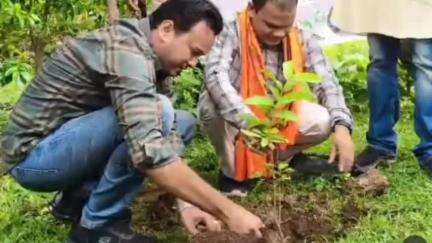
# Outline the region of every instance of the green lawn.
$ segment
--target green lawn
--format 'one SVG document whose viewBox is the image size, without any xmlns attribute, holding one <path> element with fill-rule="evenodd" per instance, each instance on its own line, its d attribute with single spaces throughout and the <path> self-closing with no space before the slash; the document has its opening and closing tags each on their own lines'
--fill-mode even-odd
<svg viewBox="0 0 432 243">
<path fill-rule="evenodd" d="M 341 242 L 400 242 L 409 235 L 418 234 L 432 241 L 432 197 L 432 184 L 428 175 L 420 170 L 414 157 L 411 152 L 418 140 L 413 130 L 411 115 L 412 106 L 406 106 L 404 110 L 402 119 L 397 127 L 400 134 L 400 144 L 398 162 L 391 168 L 382 169 L 391 181 L 391 187 L 387 194 L 380 197 L 374 197 L 366 196 L 359 198 L 368 208 L 367 214 L 361 218 L 355 226 L 347 231 L 345 236 L 337 240 Z M 9 177 L 2 177 L 0 181 L 0 242 L 57 242 L 64 241 L 69 228 L 50 217 L 46 203 L 52 198 L 52 194 L 44 194 L 31 192 L 22 188 Z M 214 181 L 216 172 L 215 155 L 208 143 L 202 139 L 195 142 L 189 153 L 193 166 L 201 171 L 210 180 Z M 333 180 L 324 178 L 311 178 L 301 181 L 301 185 L 296 185 L 294 189 L 313 193 L 319 191 L 337 191 L 337 187 L 332 185 Z M 365 114 L 357 114 L 357 127 L 355 133 L 355 138 L 358 152 L 365 146 L 364 134 L 367 128 L 367 118 Z M 179 228 L 171 226 L 170 230 L 176 230 L 159 235 L 167 242 L 181 242 L 187 239 Z M 328 142 L 314 150 L 327 153 L 329 149 Z M 5 115 L 3 111 L 0 121 L 0 126 L 4 125 Z M 146 226 L 138 222 L 137 228 L 148 230 Z M 294 179 L 293 184 L 300 183 Z M 145 219 L 137 222 L 148 221 Z M 344 196 L 338 193 L 334 195 Z M 133 208 L 139 208 L 138 204 Z"/>
<path fill-rule="evenodd" d="M 387 193 L 379 197 L 374 197 L 365 195 L 356 197 L 357 203 L 368 210 L 354 226 L 346 230 L 336 238 L 338 242 L 401 242 L 409 235 L 416 234 L 424 237 L 432 243 L 432 184 L 429 175 L 421 171 L 411 151 L 419 141 L 414 132 L 412 119 L 413 107 L 412 103 L 404 100 L 402 107 L 402 116 L 397 128 L 400 135 L 399 155 L 397 163 L 390 168 L 382 168 L 383 173 L 388 176 L 391 186 Z M 47 204 L 54 194 L 31 192 L 22 188 L 9 177 L 2 177 L 0 181 L 0 242 L 62 242 L 66 239 L 69 226 L 56 221 L 49 214 Z M 135 212 L 134 227 L 140 231 L 156 233 L 163 242 L 186 242 L 188 238 L 182 229 L 177 223 L 178 219 L 169 209 L 167 214 L 152 215 L 151 210 L 154 206 L 138 201 L 133 207 Z M 311 178 L 293 179 L 289 191 L 298 194 L 312 194 L 324 193 L 331 195 L 330 200 L 335 207 L 335 211 L 339 210 L 338 203 L 347 200 L 348 195 L 341 189 L 341 182 L 338 178 Z M 215 183 L 217 171 L 216 157 L 213 150 L 207 141 L 202 138 L 197 138 L 189 150 L 188 155 L 191 165 L 211 183 Z M 354 137 L 358 152 L 365 148 L 365 134 L 367 130 L 368 114 L 364 110 L 356 112 L 356 126 Z M 249 204 L 254 202 L 258 204 L 269 193 L 263 190 L 257 190 L 250 198 L 241 202 Z M 2 131 L 7 121 L 7 112 L 0 110 L 0 131 Z M 315 152 L 328 153 L 331 145 L 327 142 L 313 150 Z M 8 91 L 0 92 L 0 97 L 10 96 Z M 361 110 L 364 101 L 360 101 L 355 105 Z M 357 98 L 354 87 L 350 92 L 353 98 Z M 368 52 L 362 45 L 361 49 L 363 54 Z M 156 220 L 160 216 L 165 216 L 165 220 Z M 330 53 L 330 58 L 337 58 L 336 55 Z M 158 213 L 164 211 L 157 209 Z"/>
</svg>

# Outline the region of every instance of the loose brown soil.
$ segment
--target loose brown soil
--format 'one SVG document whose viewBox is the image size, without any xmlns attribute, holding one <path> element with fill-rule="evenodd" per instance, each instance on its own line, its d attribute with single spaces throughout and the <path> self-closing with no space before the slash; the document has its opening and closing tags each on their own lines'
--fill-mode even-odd
<svg viewBox="0 0 432 243">
<path fill-rule="evenodd" d="M 347 183 L 347 187 L 352 190 L 356 190 L 358 192 L 375 196 L 378 196 L 384 194 L 387 190 L 389 188 L 390 184 L 388 180 L 379 170 L 375 169 L 371 169 L 366 173 L 361 175 L 354 180 L 350 181 Z"/>
<path fill-rule="evenodd" d="M 375 196 L 385 193 L 389 185 L 388 180 L 378 170 L 373 170 L 368 173 L 348 181 L 342 192 L 343 196 L 326 192 L 312 192 L 307 194 L 297 195 L 293 194 L 280 197 L 275 205 L 271 195 L 260 203 L 252 203 L 240 202 L 246 208 L 260 217 L 267 227 L 263 230 L 264 237 L 260 240 L 251 235 L 241 235 L 225 230 L 218 232 L 203 232 L 189 239 L 192 243 L 276 243 L 301 242 L 315 242 L 332 241 L 345 234 L 348 229 L 356 224 L 359 218 L 365 214 L 367 208 L 358 205 L 355 199 L 360 193 Z M 180 232 L 185 242 L 187 241 L 187 235 L 182 227 L 175 208 L 174 198 L 154 188 L 146 191 L 144 195 L 139 198 L 133 209 L 139 211 L 134 214 L 135 220 L 139 232 L 156 234 L 173 231 Z"/>
<path fill-rule="evenodd" d="M 352 201 L 348 201 L 344 207 L 340 215 L 334 215 L 330 207 L 328 198 L 326 196 L 310 194 L 312 195 L 301 197 L 291 195 L 284 198 L 281 202 L 281 210 L 279 213 L 273 205 L 258 206 L 247 207 L 253 212 L 260 216 L 267 227 L 263 231 L 264 238 L 258 239 L 251 235 L 239 235 L 228 231 L 216 232 L 206 232 L 199 234 L 193 238 L 193 243 L 208 243 L 212 242 L 229 243 L 247 243 L 251 242 L 268 243 L 308 242 L 318 242 L 333 239 L 337 236 L 342 234 L 341 230 L 345 230 L 353 225 L 364 212 L 355 205 Z M 339 227 L 333 218 L 339 216 L 343 227 Z"/>
</svg>

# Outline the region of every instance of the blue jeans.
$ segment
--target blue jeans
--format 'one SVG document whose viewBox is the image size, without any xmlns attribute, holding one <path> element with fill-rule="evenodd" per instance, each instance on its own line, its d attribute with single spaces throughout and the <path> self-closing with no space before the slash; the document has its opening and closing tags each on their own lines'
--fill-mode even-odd
<svg viewBox="0 0 432 243">
<path fill-rule="evenodd" d="M 368 39 L 370 50 L 371 63 L 369 67 L 368 76 L 368 86 L 370 115 L 369 128 L 367 135 L 367 140 L 370 146 L 387 152 L 390 154 L 396 154 L 398 139 L 394 127 L 399 118 L 400 108 L 400 94 L 397 70 L 397 62 L 400 57 L 401 41 L 402 40 L 378 34 L 369 34 Z M 410 44 L 408 62 L 410 67 L 409 71 L 415 81 L 415 91 L 416 95 L 414 123 L 416 133 L 421 139 L 420 144 L 415 148 L 414 152 L 420 163 L 428 163 L 432 157 L 432 45 L 432 39 L 410 39 L 406 41 Z"/>
<path fill-rule="evenodd" d="M 83 210 L 81 224 L 87 228 L 97 228 L 111 221 L 124 217 L 127 207 L 136 196 L 143 182 L 144 175 L 131 166 L 127 146 L 123 139 L 123 135 L 115 113 L 112 107 L 106 107 L 101 109 L 71 120 L 67 122 L 57 130 L 39 143 L 29 154 L 27 158 L 16 166 L 11 172 L 12 176 L 24 187 L 36 191 L 45 191 L 68 190 L 85 186 L 92 189 L 90 198 Z M 163 104 L 163 134 L 168 135 L 171 131 L 175 118 L 177 122 L 177 130 L 182 136 L 185 145 L 190 143 L 195 133 L 196 120 L 190 113 L 179 110 L 175 111 L 170 102 L 165 96 L 159 96 Z"/>
</svg>

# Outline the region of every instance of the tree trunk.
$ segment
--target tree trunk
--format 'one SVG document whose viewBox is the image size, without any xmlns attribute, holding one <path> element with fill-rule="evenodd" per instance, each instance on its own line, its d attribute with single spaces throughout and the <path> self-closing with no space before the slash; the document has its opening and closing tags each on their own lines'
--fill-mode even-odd
<svg viewBox="0 0 432 243">
<path fill-rule="evenodd" d="M 36 35 L 34 33 L 31 29 L 30 32 L 31 46 L 34 53 L 34 57 L 36 68 L 37 71 L 41 70 L 43 66 L 44 57 L 45 53 L 44 55 L 45 42 L 40 38 Z"/>
<path fill-rule="evenodd" d="M 141 18 L 145 18 L 147 15 L 147 0 L 128 0 L 128 4 L 129 8 L 133 13 L 134 16 L 139 19 Z"/>
<path fill-rule="evenodd" d="M 118 2 L 117 0 L 107 0 L 108 10 L 108 20 L 110 25 L 116 24 L 120 17 L 120 13 L 119 9 Z"/>
</svg>

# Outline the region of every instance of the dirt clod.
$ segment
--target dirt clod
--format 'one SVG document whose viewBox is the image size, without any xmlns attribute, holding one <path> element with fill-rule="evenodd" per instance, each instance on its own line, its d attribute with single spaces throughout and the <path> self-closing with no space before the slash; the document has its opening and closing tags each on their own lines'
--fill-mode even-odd
<svg viewBox="0 0 432 243">
<path fill-rule="evenodd" d="M 230 231 L 223 231 L 219 232 L 209 232 L 201 233 L 194 237 L 193 240 L 194 243 L 268 243 L 263 238 L 261 239 L 254 237 L 256 236 L 250 235 L 240 235 Z"/>
<path fill-rule="evenodd" d="M 349 189 L 359 190 L 362 192 L 373 195 L 374 196 L 379 196 L 385 193 L 389 187 L 391 185 L 390 184 L 386 176 L 383 175 L 379 170 L 375 169 L 371 169 L 366 173 L 361 175 L 354 180 L 349 182 L 347 185 Z"/>
<path fill-rule="evenodd" d="M 262 231 L 263 235 L 263 239 L 257 239 L 252 236 L 243 236 L 230 232 L 225 231 L 217 233 L 211 232 L 207 232 L 201 233 L 194 238 L 194 243 L 204 243 L 214 242 L 233 243 L 252 242 L 275 243 L 302 242 L 309 242 L 318 241 L 324 237 L 330 237 L 335 234 L 335 226 L 322 212 L 326 211 L 321 207 L 328 207 L 324 199 L 307 196 L 301 196 L 294 195 L 290 196 L 285 196 L 278 207 L 272 204 L 249 207 L 253 213 L 258 214 L 267 227 Z M 304 206 L 308 203 L 314 203 L 313 209 L 306 210 Z"/>
</svg>

